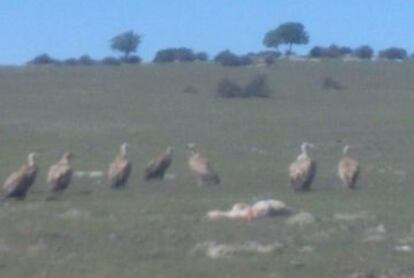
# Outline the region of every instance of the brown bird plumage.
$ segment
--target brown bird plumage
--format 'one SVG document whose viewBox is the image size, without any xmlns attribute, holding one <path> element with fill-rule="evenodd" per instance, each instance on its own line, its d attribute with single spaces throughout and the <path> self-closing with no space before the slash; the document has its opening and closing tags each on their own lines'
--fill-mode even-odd
<svg viewBox="0 0 414 278">
<path fill-rule="evenodd" d="M 316 162 L 309 157 L 307 151 L 309 147 L 313 147 L 313 145 L 306 142 L 301 145 L 302 153 L 298 156 L 297 160 L 290 165 L 289 169 L 290 183 L 294 190 L 298 191 L 299 190 L 309 190 L 315 176 L 316 172 Z"/>
<path fill-rule="evenodd" d="M 198 186 L 202 186 L 205 184 L 220 184 L 220 179 L 217 173 L 213 169 L 208 161 L 206 157 L 205 157 L 196 149 L 194 143 L 189 143 L 188 147 L 190 151 L 190 155 L 188 161 L 188 165 L 190 170 L 196 178 Z"/>
<path fill-rule="evenodd" d="M 38 168 L 35 162 L 37 154 L 33 152 L 28 155 L 27 160 L 17 171 L 12 173 L 5 181 L 3 185 L 3 188 L 5 192 L 4 198 L 9 198 L 24 199 L 26 196 L 28 191 L 35 181 L 38 170 Z"/>
<path fill-rule="evenodd" d="M 62 192 L 67 188 L 71 181 L 73 171 L 70 165 L 70 161 L 73 156 L 70 152 L 66 152 L 57 163 L 53 164 L 49 169 L 47 178 L 47 182 L 52 192 Z"/>
<path fill-rule="evenodd" d="M 166 151 L 159 157 L 150 161 L 146 168 L 145 169 L 145 177 L 144 175 L 145 180 L 156 179 L 163 179 L 165 174 L 167 170 L 170 166 L 172 161 L 172 157 L 173 149 L 169 146 Z"/>
<path fill-rule="evenodd" d="M 110 165 L 108 171 L 108 175 L 107 175 L 109 183 L 112 188 L 119 188 L 125 186 L 127 182 L 131 172 L 131 164 L 126 157 L 127 153 L 127 147 L 130 146 L 126 143 L 125 143 L 121 145 L 119 154 L 117 155 L 115 159 Z"/>
<path fill-rule="evenodd" d="M 359 163 L 354 159 L 348 156 L 349 147 L 350 146 L 346 145 L 343 150 L 343 156 L 341 159 L 338 164 L 338 176 L 344 186 L 353 189 L 355 188 L 355 185 L 359 175 L 360 169 Z"/>
</svg>

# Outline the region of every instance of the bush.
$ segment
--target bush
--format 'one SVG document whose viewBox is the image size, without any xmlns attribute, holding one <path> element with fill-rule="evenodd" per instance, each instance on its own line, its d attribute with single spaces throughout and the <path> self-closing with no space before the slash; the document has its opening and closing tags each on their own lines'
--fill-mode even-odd
<svg viewBox="0 0 414 278">
<path fill-rule="evenodd" d="M 207 61 L 208 57 L 207 53 L 203 52 L 193 53 L 195 52 L 191 49 L 183 47 L 179 48 L 171 48 L 160 50 L 157 52 L 153 60 L 154 63 L 160 63 L 183 62 L 192 62 L 197 60 L 200 61 Z"/>
<path fill-rule="evenodd" d="M 183 93 L 190 94 L 197 94 L 199 93 L 197 89 L 195 87 L 188 85 L 190 86 L 186 86 L 183 90 Z"/>
<path fill-rule="evenodd" d="M 29 60 L 28 64 L 39 65 L 56 64 L 60 63 L 58 61 L 58 60 L 51 57 L 47 54 L 42 54 L 37 56 L 30 61 Z"/>
<path fill-rule="evenodd" d="M 81 65 L 92 65 L 96 64 L 96 61 L 91 58 L 91 57 L 87 55 L 85 55 L 81 56 L 78 60 L 78 64 Z"/>
<path fill-rule="evenodd" d="M 121 64 L 120 60 L 114 57 L 107 57 L 103 59 L 102 59 L 101 63 L 104 65 L 114 66 L 115 65 L 119 65 Z"/>
<path fill-rule="evenodd" d="M 73 66 L 75 66 L 79 64 L 77 59 L 75 58 L 69 58 L 65 60 L 61 63 L 64 65 Z"/>
<path fill-rule="evenodd" d="M 348 54 L 352 53 L 352 49 L 348 47 L 340 47 L 334 44 L 333 44 L 328 47 L 315 46 L 310 50 L 309 55 L 312 58 L 338 58 Z"/>
<path fill-rule="evenodd" d="M 204 62 L 208 61 L 208 54 L 205 52 L 199 52 L 195 54 L 195 60 Z"/>
<path fill-rule="evenodd" d="M 250 82 L 245 86 L 244 91 L 244 96 L 247 97 L 259 97 L 263 98 L 265 97 L 269 97 L 271 92 L 270 88 L 268 85 L 267 81 L 267 77 L 264 75 L 258 75 Z"/>
<path fill-rule="evenodd" d="M 322 88 L 328 90 L 332 89 L 335 90 L 342 90 L 343 88 L 343 87 L 340 83 L 340 82 L 336 80 L 331 77 L 325 77 L 322 84 Z"/>
<path fill-rule="evenodd" d="M 227 79 L 223 79 L 218 83 L 217 90 L 217 96 L 224 98 L 244 98 L 261 97 L 259 98 L 269 97 L 271 92 L 267 82 L 267 77 L 264 75 L 259 75 L 254 78 L 243 88 L 234 82 Z"/>
<path fill-rule="evenodd" d="M 402 60 L 407 58 L 408 55 L 406 50 L 402 48 L 394 47 L 390 47 L 392 48 L 385 49 L 379 52 L 379 57 L 381 58 L 393 60 L 400 59 Z"/>
<path fill-rule="evenodd" d="M 224 98 L 228 98 L 243 97 L 243 91 L 241 87 L 237 84 L 227 79 L 223 79 L 218 83 L 217 90 L 217 96 Z"/>
<path fill-rule="evenodd" d="M 139 56 L 133 55 L 126 57 L 122 57 L 120 60 L 121 63 L 130 64 L 140 64 L 142 60 Z"/>
<path fill-rule="evenodd" d="M 228 50 L 226 50 L 217 54 L 214 59 L 215 62 L 220 64 L 224 66 L 241 66 L 242 64 L 240 57 Z"/>
<path fill-rule="evenodd" d="M 374 53 L 373 49 L 369 46 L 368 45 L 364 45 L 355 49 L 353 53 L 354 56 L 360 59 L 371 59 Z"/>
<path fill-rule="evenodd" d="M 257 54 L 257 57 L 263 57 L 264 60 L 267 65 L 271 65 L 275 63 L 282 55 L 282 53 L 278 51 L 262 51 Z"/>
</svg>

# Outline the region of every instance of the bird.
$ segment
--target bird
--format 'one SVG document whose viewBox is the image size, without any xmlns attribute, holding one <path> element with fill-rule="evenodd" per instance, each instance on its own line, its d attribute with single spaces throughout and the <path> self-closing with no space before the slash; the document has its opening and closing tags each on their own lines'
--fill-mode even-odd
<svg viewBox="0 0 414 278">
<path fill-rule="evenodd" d="M 123 143 L 120 148 L 120 152 L 119 153 L 109 167 L 107 175 L 109 183 L 112 188 L 120 188 L 125 186 L 127 182 L 130 175 L 132 166 L 130 161 L 128 161 L 127 157 L 127 149 L 130 145 L 126 143 Z"/>
<path fill-rule="evenodd" d="M 155 159 L 151 160 L 145 169 L 145 173 L 144 178 L 145 180 L 158 179 L 163 179 L 165 175 L 166 172 L 170 166 L 172 162 L 172 160 L 173 148 L 169 146 L 166 150 L 162 155 Z"/>
<path fill-rule="evenodd" d="M 290 183 L 294 190 L 298 191 L 300 190 L 305 191 L 309 190 L 315 176 L 316 172 L 316 161 L 311 159 L 308 154 L 308 147 L 314 147 L 314 145 L 305 141 L 301 146 L 301 153 L 294 162 L 290 165 L 289 169 Z"/>
<path fill-rule="evenodd" d="M 5 194 L 3 198 L 7 198 L 24 199 L 26 196 L 28 191 L 33 184 L 36 178 L 38 170 L 36 163 L 36 161 L 38 154 L 34 152 L 30 152 L 28 156 L 26 162 L 16 171 L 11 174 L 4 182 L 3 187 Z"/>
<path fill-rule="evenodd" d="M 198 186 L 201 187 L 207 184 L 213 184 L 217 185 L 221 183 L 220 177 L 218 175 L 212 167 L 206 157 L 203 156 L 196 148 L 194 143 L 188 143 L 188 147 L 190 154 L 188 161 L 188 165 L 191 172 L 196 177 Z"/>
<path fill-rule="evenodd" d="M 360 167 L 358 161 L 350 157 L 349 156 L 348 154 L 350 147 L 349 145 L 345 145 L 343 149 L 343 156 L 340 160 L 338 164 L 338 176 L 344 186 L 350 188 L 350 189 L 354 189 L 357 180 L 360 172 Z"/>
<path fill-rule="evenodd" d="M 50 166 L 47 177 L 47 182 L 52 192 L 61 192 L 65 190 L 68 186 L 70 184 L 73 172 L 70 162 L 73 157 L 73 154 L 69 152 L 65 152 L 59 161 L 51 166 Z"/>
</svg>

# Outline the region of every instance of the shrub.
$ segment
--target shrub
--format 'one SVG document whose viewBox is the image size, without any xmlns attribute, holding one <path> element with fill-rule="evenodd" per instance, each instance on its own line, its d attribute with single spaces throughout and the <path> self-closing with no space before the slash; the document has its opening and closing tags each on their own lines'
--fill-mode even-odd
<svg viewBox="0 0 414 278">
<path fill-rule="evenodd" d="M 282 53 L 278 51 L 262 51 L 255 54 L 255 58 L 256 62 L 262 62 L 262 61 L 267 65 L 269 66 L 275 63 L 278 58 L 282 56 Z"/>
<path fill-rule="evenodd" d="M 352 49 L 348 47 L 340 47 L 334 44 L 333 44 L 328 47 L 326 47 L 316 46 L 311 49 L 309 53 L 309 56 L 313 58 L 338 58 L 345 55 L 352 53 Z"/>
<path fill-rule="evenodd" d="M 243 88 L 234 82 L 227 79 L 223 79 L 218 83 L 217 90 L 217 96 L 225 98 L 244 98 L 261 97 L 259 98 L 269 97 L 271 92 L 270 88 L 267 82 L 267 77 L 264 75 L 259 75 L 254 78 Z"/>
<path fill-rule="evenodd" d="M 369 46 L 368 45 L 364 45 L 355 49 L 353 53 L 354 56 L 360 59 L 371 59 L 374 53 L 373 49 Z"/>
<path fill-rule="evenodd" d="M 130 64 L 140 64 L 142 60 L 139 56 L 133 55 L 131 55 L 127 57 L 122 57 L 120 60 L 121 63 Z"/>
<path fill-rule="evenodd" d="M 193 49 L 182 47 L 180 48 L 171 48 L 160 50 L 157 52 L 153 60 L 154 63 L 160 63 L 183 62 L 192 62 L 197 60 L 201 61 L 205 61 L 209 58 L 205 52 L 202 52 L 194 53 Z"/>
<path fill-rule="evenodd" d="M 69 58 L 65 60 L 61 63 L 64 65 L 66 65 L 73 66 L 78 65 L 78 60 L 75 58 Z"/>
<path fill-rule="evenodd" d="M 39 65 L 54 64 L 58 64 L 58 60 L 51 57 L 47 54 L 42 54 L 37 56 L 30 61 L 29 60 L 28 64 Z"/>
<path fill-rule="evenodd" d="M 345 46 L 343 46 L 339 48 L 339 53 L 340 51 L 341 56 L 348 55 L 352 54 L 353 52 L 352 48 Z"/>
<path fill-rule="evenodd" d="M 264 75 L 258 75 L 244 87 L 244 96 L 247 97 L 259 97 L 263 98 L 265 97 L 269 97 L 271 92 L 270 88 L 267 82 L 267 77 Z"/>
<path fill-rule="evenodd" d="M 379 52 L 379 57 L 382 58 L 393 60 L 400 59 L 402 60 L 407 58 L 408 55 L 406 50 L 402 48 L 395 47 L 391 47 L 383 50 Z"/>
<path fill-rule="evenodd" d="M 92 59 L 89 55 L 85 55 L 81 56 L 78 60 L 78 64 L 83 65 L 92 65 L 96 64 L 96 61 Z"/>
<path fill-rule="evenodd" d="M 235 54 L 228 50 L 226 50 L 217 54 L 214 59 L 215 62 L 220 64 L 224 66 L 240 66 L 240 61 L 239 57 Z"/>
<path fill-rule="evenodd" d="M 190 86 L 186 86 L 183 90 L 183 93 L 190 94 L 197 94 L 199 93 L 197 89 L 195 87 L 188 85 Z"/>
<path fill-rule="evenodd" d="M 115 65 L 119 65 L 121 64 L 120 60 L 114 57 L 107 57 L 103 59 L 102 59 L 101 63 L 104 65 L 108 65 L 112 66 Z"/>
<path fill-rule="evenodd" d="M 153 60 L 154 63 L 167 63 L 174 62 L 175 58 L 175 57 L 174 53 L 172 49 L 165 49 L 163 50 L 159 50 L 156 54 Z"/>
<path fill-rule="evenodd" d="M 217 86 L 217 96 L 224 98 L 229 98 L 242 97 L 243 95 L 243 91 L 241 87 L 237 84 L 234 82 L 227 79 L 223 79 L 221 80 L 220 80 Z"/>
<path fill-rule="evenodd" d="M 208 54 L 205 52 L 199 52 L 195 54 L 195 60 L 204 62 L 207 61 L 208 61 Z"/>
<path fill-rule="evenodd" d="M 343 88 L 343 87 L 340 83 L 340 82 L 336 80 L 331 77 L 326 77 L 323 79 L 322 88 L 328 90 L 332 89 L 335 90 L 342 90 Z"/>
</svg>

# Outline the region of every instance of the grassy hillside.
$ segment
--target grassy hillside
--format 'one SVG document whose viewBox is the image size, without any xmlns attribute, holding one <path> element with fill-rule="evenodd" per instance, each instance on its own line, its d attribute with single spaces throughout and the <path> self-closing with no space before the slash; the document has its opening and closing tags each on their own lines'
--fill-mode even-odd
<svg viewBox="0 0 414 278">
<path fill-rule="evenodd" d="M 37 67 L 0 69 L 0 178 L 4 178 L 21 164 L 28 152 L 35 150 L 39 152 L 40 175 L 27 200 L 23 202 L 6 202 L 0 206 L 0 271 L 2 277 L 258 277 L 344 277 L 356 271 L 402 271 L 412 266 L 413 252 L 395 252 L 395 245 L 414 245 L 413 186 L 414 177 L 412 172 L 414 129 L 413 117 L 414 93 L 414 63 L 281 62 L 270 68 L 225 68 L 213 65 L 182 64 L 109 67 Z M 124 140 L 132 145 L 130 158 L 134 165 L 133 175 L 127 189 L 113 192 L 99 179 L 75 179 L 71 187 L 56 201 L 45 201 L 45 173 L 48 167 L 65 149 L 75 153 L 74 167 L 79 170 L 104 170 Z M 263 219 L 247 223 L 219 221 L 209 222 L 202 218 L 209 209 L 226 209 L 236 202 L 249 202 L 265 198 L 281 199 L 295 209 L 313 213 L 316 223 L 303 226 L 288 225 L 285 218 Z M 299 144 L 305 140 L 318 144 L 312 155 L 318 162 L 318 173 L 311 192 L 303 194 L 292 192 L 288 185 L 287 166 L 299 154 Z M 217 82 L 224 77 L 245 84 L 259 73 L 267 74 L 273 93 L 270 99 L 226 100 L 214 97 Z M 185 146 L 189 142 L 196 142 L 220 173 L 223 183 L 219 188 L 198 188 L 187 170 Z M 195 245 L 208 241 L 230 244 L 242 244 L 248 241 L 257 241 L 263 244 L 278 242 L 284 247 L 269 255 L 240 254 L 218 259 L 210 259 L 202 252 L 194 252 Z M 336 165 L 341 153 L 344 141 L 356 147 L 353 155 L 359 159 L 363 168 L 358 190 L 351 191 L 340 188 L 336 176 Z M 176 175 L 176 179 L 145 184 L 142 180 L 142 170 L 150 159 L 169 145 L 174 146 L 176 152 L 170 173 Z M 322 90 L 322 79 L 329 75 L 347 87 L 342 91 Z M 186 85 L 198 89 L 198 94 L 182 93 Z"/>
</svg>

